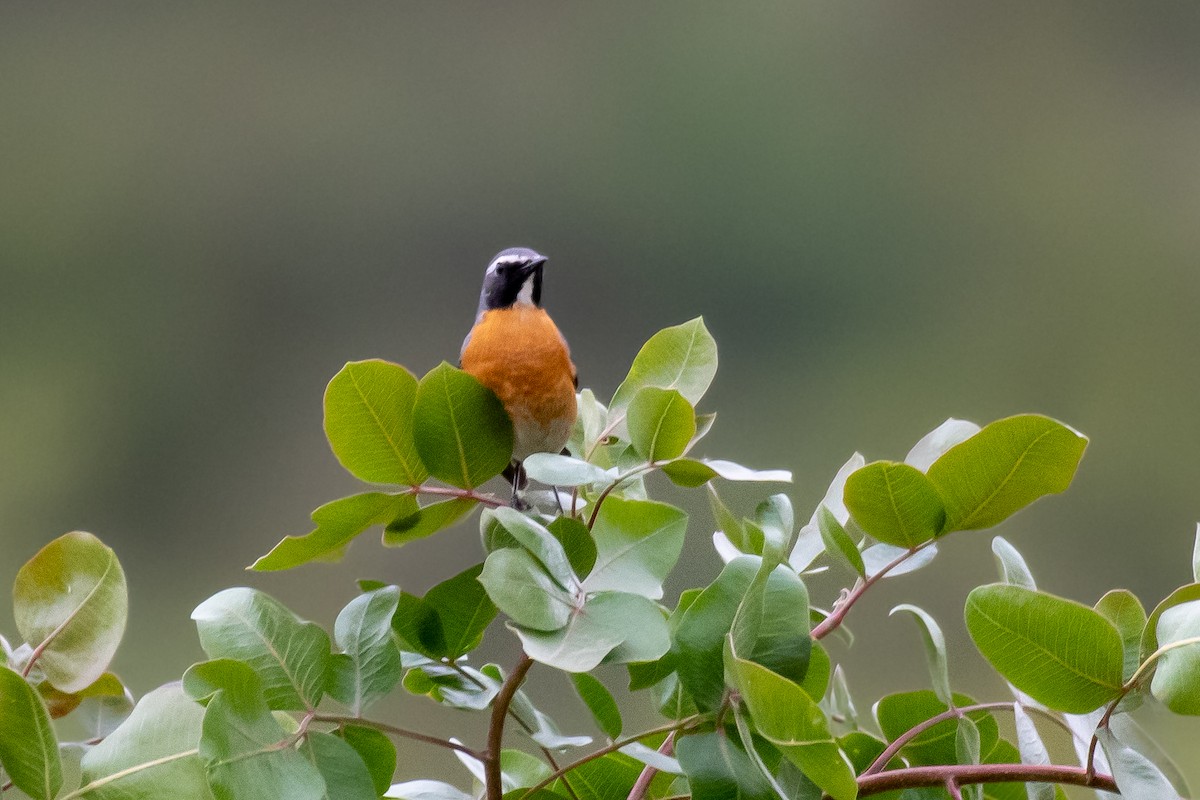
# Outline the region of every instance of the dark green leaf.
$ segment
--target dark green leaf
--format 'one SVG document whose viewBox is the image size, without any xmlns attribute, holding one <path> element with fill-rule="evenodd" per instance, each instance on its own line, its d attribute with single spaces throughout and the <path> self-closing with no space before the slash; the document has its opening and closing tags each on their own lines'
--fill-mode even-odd
<svg viewBox="0 0 1200 800">
<path fill-rule="evenodd" d="M 620 423 L 625 417 L 627 409 L 640 389 L 649 386 L 677 390 L 693 407 L 697 404 L 709 387 L 717 369 L 717 350 L 715 342 L 700 317 L 680 325 L 663 329 L 650 338 L 637 354 L 627 376 L 615 393 L 609 407 L 608 424 L 619 432 L 623 429 Z"/>
<path fill-rule="evenodd" d="M 845 504 L 860 527 L 869 534 L 882 542 L 906 548 L 914 547 L 935 537 L 942 531 L 946 513 L 937 490 L 928 478 L 917 469 L 899 462 L 878 461 L 867 465 L 850 475 L 845 485 Z"/>
<path fill-rule="evenodd" d="M 356 596 L 339 614 L 334 627 L 335 641 L 343 653 L 334 659 L 328 691 L 330 695 L 349 708 L 355 717 L 376 700 L 388 694 L 398 683 L 402 675 L 400 653 L 392 637 L 392 620 L 398 605 L 400 594 L 399 587 L 389 586 Z"/>
<path fill-rule="evenodd" d="M 635 759 L 620 753 L 610 753 L 602 757 L 581 765 L 569 773 L 568 779 L 572 792 L 581 800 L 625 800 L 643 769 L 643 765 Z M 647 797 L 656 798 L 663 797 L 674 776 L 660 773 L 651 784 Z M 550 787 L 564 797 L 569 795 L 560 779 Z"/>
<path fill-rule="evenodd" d="M 696 432 L 695 413 L 691 404 L 677 390 L 646 386 L 637 391 L 627 409 L 627 422 L 631 444 L 642 458 L 649 462 L 667 461 L 681 456 Z"/>
<path fill-rule="evenodd" d="M 740 743 L 719 732 L 710 732 L 680 737 L 675 746 L 677 757 L 689 780 L 693 800 L 774 800 L 775 794 L 770 784 L 746 754 Z"/>
<path fill-rule="evenodd" d="M 1043 495 L 1063 492 L 1071 482 L 1087 444 L 1087 437 L 1056 421 L 1040 415 L 1020 415 L 993 422 L 971 437 L 947 451 L 928 468 L 927 475 L 941 496 L 946 508 L 945 531 L 990 528 Z"/>
<path fill-rule="evenodd" d="M 444 362 L 421 379 L 417 391 L 414 412 L 414 434 L 416 449 L 431 475 L 458 488 L 473 488 L 500 473 L 511 461 L 513 446 L 512 423 L 499 399 L 470 375 Z"/>
<path fill-rule="evenodd" d="M 830 683 L 832 666 L 830 657 L 819 642 L 812 642 L 808 666 L 800 685 L 811 698 L 817 701 L 824 697 Z"/>
<path fill-rule="evenodd" d="M 592 529 L 597 551 L 596 564 L 582 584 L 586 592 L 617 591 L 639 594 L 652 599 L 660 599 L 663 593 L 662 583 L 676 563 L 682 550 L 688 515 L 675 507 L 662 503 L 609 497 L 600 508 Z"/>
<path fill-rule="evenodd" d="M 948 710 L 949 706 L 937 698 L 931 690 L 889 694 L 876 703 L 875 713 L 880 729 L 890 742 L 922 723 Z M 957 724 L 956 719 L 947 719 L 929 728 L 915 737 L 902 748 L 901 754 L 915 765 L 954 764 L 957 760 L 956 742 Z M 998 738 L 998 730 L 994 717 L 985 710 L 968 713 L 980 733 L 980 752 L 990 752 Z M 965 695 L 954 693 L 953 698 L 955 707 L 975 706 L 975 700 Z"/>
<path fill-rule="evenodd" d="M 347 363 L 330 382 L 324 395 L 324 428 L 333 452 L 346 469 L 360 479 L 370 483 L 419 485 L 428 474 L 418 455 L 413 439 L 413 414 L 418 384 L 416 378 L 403 367 L 380 359 Z"/>
<path fill-rule="evenodd" d="M 552 578 L 564 589 L 572 589 L 577 581 L 563 547 L 555 536 L 536 520 L 509 507 L 500 507 L 489 511 L 486 515 L 495 519 L 506 532 L 541 563 Z"/>
<path fill-rule="evenodd" d="M 578 694 L 588 708 L 600 729 L 611 739 L 617 739 L 621 734 L 623 725 L 620 711 L 610 692 L 599 680 L 586 673 L 575 673 L 570 676 Z"/>
<path fill-rule="evenodd" d="M 878 758 L 884 752 L 887 743 L 878 739 L 874 736 L 861 731 L 853 731 L 837 739 L 839 746 L 849 759 L 854 769 L 855 775 L 860 774 Z"/>
<path fill-rule="evenodd" d="M 13 589 L 13 611 L 20 634 L 41 653 L 36 665 L 55 688 L 68 693 L 78 692 L 95 682 L 107 669 L 124 632 L 128 610 L 128 599 L 124 573 L 113 551 L 90 533 L 76 531 L 63 535 L 44 547 L 18 571 Z"/>
<path fill-rule="evenodd" d="M 1119 589 L 1108 592 L 1097 602 L 1095 609 L 1115 626 L 1122 638 L 1124 655 L 1122 675 L 1124 680 L 1128 680 L 1136 670 L 1140 663 L 1139 653 L 1141 640 L 1147 621 L 1146 612 L 1137 597 L 1127 590 Z"/>
<path fill-rule="evenodd" d="M 417 513 L 417 503 L 413 495 L 370 492 L 339 499 L 323 505 L 313 511 L 311 517 L 317 528 L 303 536 L 288 536 L 281 541 L 267 554 L 261 557 L 252 565 L 252 569 L 260 571 L 286 570 L 313 561 L 338 561 L 343 557 L 347 545 L 356 537 L 372 526 L 389 523 L 399 517 L 408 517 Z"/>
<path fill-rule="evenodd" d="M 739 606 L 759 567 L 759 559 L 745 555 L 727 564 L 714 582 L 701 593 L 682 615 L 673 636 L 673 651 L 676 657 L 680 681 L 701 710 L 714 710 L 720 705 L 724 692 L 724 668 L 722 655 L 725 637 L 729 633 Z"/>
<path fill-rule="evenodd" d="M 63 784 L 63 770 L 57 743 L 47 710 L 34 688 L 19 674 L 0 664 L 0 763 L 15 786 L 29 796 L 43 800 L 53 800 Z"/>
<path fill-rule="evenodd" d="M 441 622 L 446 657 L 454 660 L 474 650 L 479 644 L 486 629 L 496 615 L 497 609 L 488 597 L 479 577 L 484 565 L 476 565 L 435 586 L 425 596 L 425 602 L 433 606 Z"/>
<path fill-rule="evenodd" d="M 197 752 L 204 709 L 189 699 L 180 686 L 168 684 L 147 694 L 140 700 L 127 720 L 83 756 L 81 796 L 89 800 L 120 800 L 174 797 L 201 800 L 211 797 L 203 763 Z"/>
<path fill-rule="evenodd" d="M 515 622 L 525 627 L 541 631 L 557 631 L 567 624 L 575 604 L 571 595 L 555 583 L 533 556 L 524 549 L 505 548 L 493 552 L 488 556 L 479 579 L 494 604 Z"/>
<path fill-rule="evenodd" d="M 845 529 L 832 513 L 822 504 L 818 509 L 818 527 L 827 552 L 832 556 L 837 557 L 847 566 L 862 577 L 866 577 L 866 570 L 861 554 Z"/>
<path fill-rule="evenodd" d="M 335 733 L 354 749 L 365 764 L 370 775 L 376 794 L 381 795 L 388 790 L 396 768 L 397 760 L 396 749 L 387 735 L 375 729 L 352 725 L 339 727 Z"/>
<path fill-rule="evenodd" d="M 399 547 L 413 541 L 427 537 L 453 525 L 477 505 L 477 501 L 467 498 L 455 498 L 448 500 L 429 504 L 418 509 L 415 505 L 410 513 L 396 516 L 386 527 L 383 536 L 383 545 L 389 547 Z"/>
<path fill-rule="evenodd" d="M 563 516 L 557 518 L 548 526 L 548 530 L 561 544 L 575 575 L 586 575 L 592 570 L 596 562 L 597 554 L 596 545 L 588 528 L 581 520 Z"/>
<path fill-rule="evenodd" d="M 256 590 L 245 588 L 230 588 L 206 600 L 191 613 L 196 622 L 202 647 L 210 658 L 230 658 L 247 662 L 262 680 L 267 704 L 274 710 L 299 710 L 315 708 L 324 692 L 331 655 L 329 637 L 319 626 L 301 620 L 276 600 Z"/>
<path fill-rule="evenodd" d="M 300 751 L 318 771 L 324 780 L 327 800 L 375 800 L 378 796 L 371 776 L 362 758 L 350 744 L 331 734 L 319 732 L 309 732 L 300 747 Z"/>
<path fill-rule="evenodd" d="M 1053 709 L 1073 713 L 1086 713 L 1117 697 L 1122 685 L 1123 648 L 1120 635 L 1110 622 L 1097 612 L 1083 605 L 1047 594 L 1005 584 L 992 584 L 975 588 L 968 597 L 965 616 L 968 630 L 978 649 L 999 673 L 1020 690 Z"/>
<path fill-rule="evenodd" d="M 409 650 L 415 651 L 435 660 L 443 657 L 447 649 L 440 618 L 435 608 L 423 599 L 406 592 L 401 592 L 396 611 L 392 619 L 392 630 Z"/>
</svg>

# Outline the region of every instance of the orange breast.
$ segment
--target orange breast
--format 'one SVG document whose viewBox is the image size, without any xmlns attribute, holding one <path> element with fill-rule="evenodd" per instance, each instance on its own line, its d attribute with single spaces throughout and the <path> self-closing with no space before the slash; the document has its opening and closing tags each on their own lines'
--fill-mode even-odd
<svg viewBox="0 0 1200 800">
<path fill-rule="evenodd" d="M 558 452 L 565 444 L 576 416 L 576 404 L 574 384 L 575 371 L 565 340 L 546 312 L 541 308 L 516 306 L 487 311 L 475 327 L 461 354 L 461 367 L 498 395 L 513 421 L 515 437 L 514 457 L 520 460 L 532 452 Z"/>
</svg>

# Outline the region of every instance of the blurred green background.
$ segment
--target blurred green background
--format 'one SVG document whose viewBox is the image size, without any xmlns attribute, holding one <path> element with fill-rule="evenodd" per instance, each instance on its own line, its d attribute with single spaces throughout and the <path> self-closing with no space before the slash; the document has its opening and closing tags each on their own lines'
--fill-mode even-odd
<svg viewBox="0 0 1200 800">
<path fill-rule="evenodd" d="M 583 382 L 608 397 L 642 341 L 657 329 L 703 313 L 721 348 L 722 368 L 703 409 L 721 412 L 705 453 L 796 473 L 790 493 L 805 520 L 838 466 L 854 451 L 893 459 L 949 415 L 982 422 L 1028 410 L 1059 417 L 1093 437 L 1079 476 L 1066 496 L 1043 501 L 999 530 L 1027 556 L 1044 588 L 1091 603 L 1112 586 L 1132 588 L 1149 607 L 1186 579 L 1200 503 L 1198 305 L 1200 298 L 1200 15 L 1193 3 L 948 3 L 530 4 L 6 4 L 0 22 L 0 584 L 49 539 L 72 528 L 91 530 L 116 549 L 128 573 L 133 611 L 117 668 L 140 694 L 202 658 L 188 614 L 205 597 L 230 584 L 259 586 L 328 625 L 360 575 L 389 579 L 417 593 L 480 558 L 474 524 L 395 552 L 361 540 L 344 563 L 264 576 L 241 571 L 285 534 L 306 532 L 312 507 L 358 488 L 330 456 L 320 428 L 322 387 L 346 360 L 384 356 L 420 372 L 457 355 L 489 256 L 506 245 L 530 245 L 551 256 L 544 299 L 571 342 Z M 883 691 L 924 687 L 923 654 L 912 623 L 885 618 L 890 605 L 909 600 L 934 611 L 965 658 L 953 666 L 957 684 L 992 700 L 1006 693 L 981 667 L 960 621 L 966 590 L 993 577 L 988 534 L 959 534 L 926 573 L 889 583 L 851 615 L 859 645 L 836 649 L 864 710 Z M 696 505 L 684 577 L 702 581 L 716 572 L 707 511 Z M 1200 726 L 1142 713 L 1175 754 L 1189 753 Z M 428 751 L 413 748 L 401 774 L 419 774 Z M 488 653 L 511 659 L 512 643 L 492 634 Z M 559 716 L 582 724 L 564 689 Z"/>
</svg>

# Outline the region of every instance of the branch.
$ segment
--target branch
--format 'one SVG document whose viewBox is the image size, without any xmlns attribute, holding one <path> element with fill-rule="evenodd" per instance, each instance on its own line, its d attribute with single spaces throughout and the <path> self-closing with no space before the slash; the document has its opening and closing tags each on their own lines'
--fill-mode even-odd
<svg viewBox="0 0 1200 800">
<path fill-rule="evenodd" d="M 868 578 L 859 581 L 842 602 L 836 606 L 826 618 L 811 632 L 811 636 L 814 641 L 818 641 L 831 633 L 840 626 L 844 618 L 851 608 L 871 586 L 884 577 L 893 569 L 935 541 L 930 540 L 908 550 Z"/>
<path fill-rule="evenodd" d="M 488 742 L 484 760 L 487 800 L 502 800 L 503 794 L 501 766 L 501 754 L 505 719 L 510 705 L 516 693 L 534 662 L 527 654 L 522 653 L 521 659 L 506 680 L 493 701 L 492 712 L 488 734 Z"/>
<path fill-rule="evenodd" d="M 643 800 L 648 789 L 658 770 L 650 764 L 646 764 L 637 779 L 628 795 L 627 800 Z M 659 753 L 668 756 L 673 754 L 674 731 L 667 736 L 662 744 L 658 749 Z"/>
<path fill-rule="evenodd" d="M 1111 776 L 1100 774 L 1087 775 L 1085 768 L 1054 765 L 1002 764 L 956 765 L 911 767 L 870 775 L 863 775 L 858 778 L 858 798 L 894 790 L 928 787 L 945 787 L 951 782 L 958 785 L 1004 782 L 1041 782 L 1074 785 L 1098 789 L 1119 794 L 1118 787 Z"/>
<path fill-rule="evenodd" d="M 632 469 L 627 472 L 616 477 L 600 494 L 594 504 L 586 526 L 591 530 L 595 522 L 602 503 L 621 483 L 640 474 L 651 471 L 659 466 L 661 462 L 648 462 Z"/>
<path fill-rule="evenodd" d="M 482 754 L 464 745 L 448 740 L 391 725 L 386 723 L 358 717 L 323 714 L 318 713 L 312 716 L 313 721 L 333 724 L 341 726 L 352 725 L 370 728 L 401 738 L 409 739 L 457 751 L 483 761 Z"/>
<path fill-rule="evenodd" d="M 409 486 L 408 493 L 414 495 L 423 494 L 473 500 L 483 505 L 494 508 L 509 505 L 493 495 L 479 493 L 471 489 L 462 489 L 451 487 L 445 487 L 426 484 Z"/>
</svg>

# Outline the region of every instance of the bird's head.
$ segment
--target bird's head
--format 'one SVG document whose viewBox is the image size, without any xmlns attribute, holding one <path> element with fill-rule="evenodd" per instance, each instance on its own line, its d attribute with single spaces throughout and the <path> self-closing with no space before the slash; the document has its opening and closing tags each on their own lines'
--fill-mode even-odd
<svg viewBox="0 0 1200 800">
<path fill-rule="evenodd" d="M 481 292 L 479 311 L 480 315 L 489 310 L 507 308 L 517 305 L 541 306 L 542 269 L 548 258 L 529 248 L 516 247 L 503 250 L 492 259 L 486 271 Z"/>
</svg>

